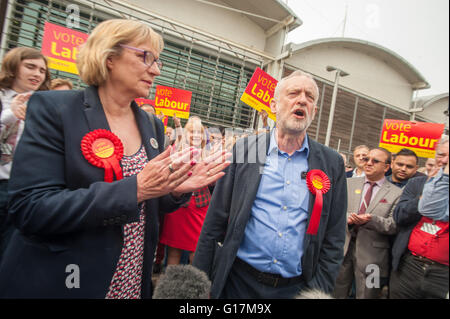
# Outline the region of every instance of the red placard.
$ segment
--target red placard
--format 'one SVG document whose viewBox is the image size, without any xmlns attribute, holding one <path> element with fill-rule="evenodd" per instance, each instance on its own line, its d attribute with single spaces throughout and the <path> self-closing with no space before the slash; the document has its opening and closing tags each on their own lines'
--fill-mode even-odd
<svg viewBox="0 0 450 319">
<path fill-rule="evenodd" d="M 403 148 L 411 149 L 415 152 L 417 156 L 427 158 L 435 158 L 435 149 L 440 138 L 444 130 L 444 124 L 418 122 L 414 122 L 390 119 L 385 119 L 381 134 L 379 146 L 385 148 L 391 152 L 395 153 L 399 151 Z"/>
<path fill-rule="evenodd" d="M 79 46 L 86 42 L 88 35 L 87 34 L 47 22 L 45 22 L 43 39 L 41 48 L 42 54 L 48 58 L 49 62 L 49 68 L 55 69 L 74 74 L 78 74 L 78 71 L 76 67 L 76 60 L 79 49 Z"/>
<path fill-rule="evenodd" d="M 269 118 L 275 121 L 277 117 L 270 111 L 270 102 L 274 96 L 274 91 L 278 81 L 265 72 L 257 67 L 245 90 L 240 100 L 259 111 L 264 110 L 268 113 Z"/>
<path fill-rule="evenodd" d="M 167 116 L 172 116 L 176 113 L 177 118 L 189 119 L 190 106 L 191 102 L 192 92 L 180 89 L 158 85 L 156 86 L 155 101 L 155 107 Z"/>
</svg>

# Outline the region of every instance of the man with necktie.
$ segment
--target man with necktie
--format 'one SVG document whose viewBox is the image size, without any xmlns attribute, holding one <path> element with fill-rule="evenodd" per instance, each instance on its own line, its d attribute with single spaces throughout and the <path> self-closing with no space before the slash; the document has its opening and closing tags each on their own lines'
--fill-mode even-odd
<svg viewBox="0 0 450 319">
<path fill-rule="evenodd" d="M 364 169 L 365 177 L 352 178 L 347 180 L 348 200 L 346 241 L 344 248 L 344 260 L 337 278 L 334 294 L 336 298 L 347 298 L 351 287 L 353 278 L 355 278 L 356 292 L 356 299 L 367 299 L 380 298 L 380 278 L 389 276 L 389 256 L 390 250 L 389 235 L 395 234 L 396 228 L 392 215 L 393 211 L 402 191 L 399 187 L 387 182 L 385 175 L 390 166 L 391 160 L 391 154 L 383 148 L 373 148 L 365 159 Z"/>
</svg>

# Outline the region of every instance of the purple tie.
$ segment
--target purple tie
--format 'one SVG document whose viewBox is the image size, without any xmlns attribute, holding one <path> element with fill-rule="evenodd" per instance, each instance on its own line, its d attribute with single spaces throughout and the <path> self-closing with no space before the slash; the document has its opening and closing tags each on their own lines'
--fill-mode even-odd
<svg viewBox="0 0 450 319">
<path fill-rule="evenodd" d="M 358 212 L 358 214 L 365 214 L 366 211 L 368 206 L 369 206 L 372 195 L 373 189 L 376 184 L 375 182 L 366 182 L 370 184 L 370 185 L 365 195 L 364 199 Z"/>
</svg>

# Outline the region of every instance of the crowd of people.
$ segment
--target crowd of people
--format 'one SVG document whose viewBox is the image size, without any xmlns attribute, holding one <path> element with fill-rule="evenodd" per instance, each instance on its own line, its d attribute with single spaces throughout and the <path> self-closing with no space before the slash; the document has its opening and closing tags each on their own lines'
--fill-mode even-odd
<svg viewBox="0 0 450 319">
<path fill-rule="evenodd" d="M 279 81 L 269 108 L 278 118 L 274 127 L 269 127 L 267 112 L 261 111 L 262 128 L 253 131 L 207 127 L 198 116 L 191 116 L 184 125 L 175 114 L 172 119 L 173 125 L 165 128 L 153 105 L 136 105 L 135 98 L 146 97 L 164 66 L 159 56 L 164 46 L 163 39 L 148 26 L 138 21 L 115 19 L 98 24 L 80 51 L 77 62 L 80 77 L 89 87 L 83 90 L 74 90 L 71 81 L 51 78 L 46 59 L 38 49 L 14 48 L 5 55 L 0 73 L 1 128 L 0 205 L 0 298 L 152 298 L 152 274 L 162 272 L 174 265 L 189 264 L 195 268 L 197 278 L 208 278 L 207 291 L 200 294 L 213 298 L 298 298 L 299 293 L 313 290 L 328 298 L 448 298 L 448 169 L 449 137 L 443 136 L 436 148 L 436 156 L 419 169 L 419 159 L 412 149 L 403 149 L 393 154 L 383 148 L 360 145 L 353 149 L 353 166 L 345 155 L 318 143 L 306 133 L 316 114 L 319 88 L 311 75 L 297 70 Z M 76 267 L 77 273 L 67 272 L 68 266 Z"/>
</svg>

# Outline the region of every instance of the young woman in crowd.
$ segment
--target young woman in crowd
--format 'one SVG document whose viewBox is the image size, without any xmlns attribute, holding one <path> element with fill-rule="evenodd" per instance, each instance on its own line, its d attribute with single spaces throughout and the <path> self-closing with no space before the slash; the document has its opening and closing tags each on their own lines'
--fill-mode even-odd
<svg viewBox="0 0 450 319">
<path fill-rule="evenodd" d="M 167 265 L 175 264 L 179 264 L 182 256 L 183 250 L 189 251 L 189 260 L 192 261 L 194 253 L 206 213 L 207 212 L 211 196 L 208 186 L 207 185 L 198 189 L 193 192 L 190 201 L 173 213 L 165 215 L 163 227 L 160 239 L 160 243 L 167 246 Z M 180 149 L 194 147 L 200 150 L 199 154 L 204 156 L 205 152 L 206 138 L 205 130 L 199 117 L 194 116 L 190 117 L 184 128 L 181 142 L 176 146 Z"/>
<path fill-rule="evenodd" d="M 43 90 L 48 90 L 50 83 L 50 74 L 47 65 L 47 61 L 40 51 L 33 48 L 23 47 L 18 47 L 9 51 L 4 57 L 0 72 L 0 98 L 2 107 L 1 118 L 0 141 L 1 154 L 0 161 L 0 261 L 2 253 L 10 234 L 10 223 L 7 219 L 7 191 L 14 151 L 23 131 L 25 116 L 26 118 L 27 103 L 31 95 L 34 91 Z"/>
</svg>

